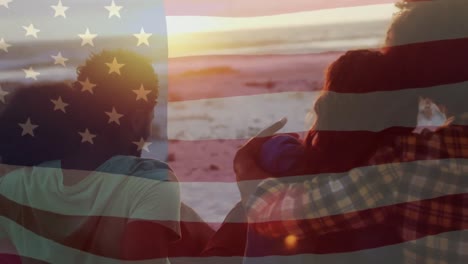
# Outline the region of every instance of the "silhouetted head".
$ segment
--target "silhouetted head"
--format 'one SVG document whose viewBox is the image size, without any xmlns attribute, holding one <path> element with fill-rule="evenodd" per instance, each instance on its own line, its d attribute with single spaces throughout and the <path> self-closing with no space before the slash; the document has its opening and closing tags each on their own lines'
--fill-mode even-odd
<svg viewBox="0 0 468 264">
<path fill-rule="evenodd" d="M 133 142 L 148 138 L 150 133 L 154 110 L 158 96 L 158 78 L 149 60 L 141 55 L 126 50 L 118 50 L 114 51 L 104 51 L 100 53 L 91 55 L 84 65 L 77 69 L 78 79 L 74 86 L 75 92 L 74 105 L 71 106 L 73 116 L 76 121 L 76 132 L 77 140 L 82 141 L 80 133 L 87 131 L 94 135 L 93 142 L 82 142 L 82 144 L 94 145 L 92 147 L 111 148 L 120 153 L 114 154 L 125 154 L 129 151 L 137 154 L 137 146 Z"/>
<path fill-rule="evenodd" d="M 401 80 L 401 89 L 416 88 L 421 88 L 418 95 L 431 98 L 437 103 L 446 106 L 450 115 L 456 116 L 468 111 L 468 106 L 465 101 L 468 95 L 468 87 L 464 84 L 468 79 L 468 71 L 466 64 L 468 57 L 468 1 L 462 0 L 435 0 L 431 1 L 400 1 L 397 5 L 400 9 L 395 15 L 387 33 L 385 53 L 389 60 L 393 61 L 395 71 Z"/>
<path fill-rule="evenodd" d="M 465 17 L 468 11 L 468 2 L 464 0 L 441 0 L 421 1 L 416 0 L 410 1 L 407 0 L 396 3 L 398 10 L 394 15 L 392 22 L 388 30 L 386 40 L 386 46 L 394 46 L 440 40 L 463 38 L 468 37 L 468 22 Z"/>
<path fill-rule="evenodd" d="M 353 50 L 348 52 L 331 64 L 327 70 L 323 91 L 315 103 L 316 121 L 305 140 L 314 164 L 344 171 L 354 167 L 367 160 L 373 154 L 380 143 L 381 139 L 378 132 L 394 127 L 412 127 L 416 125 L 417 107 L 417 97 L 410 95 L 404 97 L 405 102 L 400 101 L 401 95 L 387 91 L 394 90 L 393 76 L 388 72 L 391 65 L 380 51 L 366 50 Z"/>
<path fill-rule="evenodd" d="M 37 165 L 43 162 L 62 158 L 69 153 L 75 150 L 75 145 L 71 140 L 71 119 L 69 114 L 67 105 L 72 99 L 72 92 L 70 87 L 62 83 L 50 83 L 16 88 L 12 94 L 0 116 L 0 154 L 3 163 L 12 165 L 27 166 Z M 31 125 L 28 130 L 28 125 Z"/>
<path fill-rule="evenodd" d="M 314 106 L 317 117 L 315 130 L 362 130 L 379 131 L 393 126 L 412 127 L 416 125 L 418 97 L 410 93 L 400 93 L 392 70 L 393 64 L 387 60 L 386 56 L 379 51 L 369 50 L 353 50 L 343 55 L 329 66 L 326 73 L 324 88 Z"/>
</svg>

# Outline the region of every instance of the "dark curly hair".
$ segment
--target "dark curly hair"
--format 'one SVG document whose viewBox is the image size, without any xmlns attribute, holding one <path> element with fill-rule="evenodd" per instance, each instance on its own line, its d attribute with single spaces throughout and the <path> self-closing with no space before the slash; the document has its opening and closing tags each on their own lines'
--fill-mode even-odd
<svg viewBox="0 0 468 264">
<path fill-rule="evenodd" d="M 316 130 L 342 130 L 346 129 L 379 131 L 391 125 L 406 127 L 412 127 L 416 126 L 417 106 L 417 95 L 412 91 L 399 91 L 397 78 L 394 74 L 394 70 L 397 66 L 378 50 L 356 50 L 347 52 L 329 66 L 326 73 L 326 81 L 322 92 L 314 106 L 317 115 Z"/>
<path fill-rule="evenodd" d="M 131 51 L 123 50 L 105 50 L 97 54 L 92 54 L 83 66 L 77 69 L 77 81 L 74 85 L 75 93 L 74 104 L 71 108 L 77 125 L 77 129 L 83 129 L 87 128 L 94 133 L 104 134 L 110 136 L 117 134 L 123 130 L 128 129 L 134 116 L 142 113 L 146 113 L 154 109 L 158 95 L 158 77 L 155 72 L 149 59 Z M 123 115 L 120 121 L 120 126 L 116 126 L 108 123 L 109 117 L 104 113 L 111 112 L 114 107 L 116 112 Z M 114 72 L 111 73 L 109 64 L 115 62 L 122 65 L 119 69 L 120 73 Z M 87 81 L 93 85 L 92 92 L 84 90 L 84 83 Z M 141 89 L 147 91 L 145 96 L 138 98 L 135 91 Z"/>
<path fill-rule="evenodd" d="M 385 52 L 386 56 L 393 60 L 395 65 L 401 65 L 396 70 L 402 85 L 400 88 L 421 88 L 418 95 L 432 99 L 437 103 L 446 106 L 449 115 L 459 116 L 468 111 L 468 107 L 465 99 L 468 95 L 468 89 L 465 83 L 468 79 L 468 73 L 466 63 L 468 56 L 468 22 L 466 18 L 468 13 L 468 1 L 460 0 L 406 1 L 398 1 L 399 11 L 395 15 L 387 33 Z"/>
<path fill-rule="evenodd" d="M 72 120 L 70 115 L 59 110 L 54 110 L 54 105 L 51 100 L 56 100 L 60 97 L 64 103 L 70 103 L 73 95 L 70 87 L 63 83 L 47 83 L 43 84 L 20 87 L 16 88 L 12 94 L 0 116 L 0 156 L 2 159 L 2 163 L 21 166 L 30 166 L 37 165 L 46 161 L 60 159 L 69 153 L 73 152 L 77 144 L 73 144 L 71 140 L 72 131 Z M 34 136 L 28 135 L 22 135 L 22 129 L 18 124 L 25 123 L 29 117 L 31 123 L 39 126 L 33 130 Z"/>
<path fill-rule="evenodd" d="M 385 92 L 394 89 L 392 80 L 393 76 L 388 72 L 392 65 L 379 50 L 355 50 L 348 52 L 331 64 L 327 70 L 325 83 L 322 92 L 314 104 L 317 120 L 305 139 L 305 143 L 310 160 L 311 172 L 327 170 L 327 169 L 345 171 L 357 166 L 365 164 L 380 144 L 386 144 L 388 129 L 395 127 L 407 129 L 416 126 L 417 106 L 417 96 L 411 92 L 404 95 L 398 92 L 391 93 Z"/>
</svg>

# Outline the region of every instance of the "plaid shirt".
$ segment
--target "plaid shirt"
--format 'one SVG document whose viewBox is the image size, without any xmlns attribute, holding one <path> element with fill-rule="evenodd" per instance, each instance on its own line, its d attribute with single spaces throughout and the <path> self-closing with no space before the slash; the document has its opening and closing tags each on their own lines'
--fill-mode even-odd
<svg viewBox="0 0 468 264">
<path fill-rule="evenodd" d="M 256 191 L 247 204 L 249 220 L 259 233 L 271 236 L 280 236 L 295 235 L 299 237 L 367 227 L 377 224 L 387 224 L 395 219 L 400 221 L 390 223 L 399 230 L 403 245 L 403 254 L 405 263 L 468 263 L 468 232 L 463 232 L 468 226 L 468 177 L 468 135 L 468 129 L 461 126 L 449 126 L 436 131 L 410 135 L 398 138 L 394 146 L 380 149 L 371 160 L 371 166 L 356 168 L 345 173 L 327 174 L 289 178 L 270 178 L 261 182 Z"/>
</svg>

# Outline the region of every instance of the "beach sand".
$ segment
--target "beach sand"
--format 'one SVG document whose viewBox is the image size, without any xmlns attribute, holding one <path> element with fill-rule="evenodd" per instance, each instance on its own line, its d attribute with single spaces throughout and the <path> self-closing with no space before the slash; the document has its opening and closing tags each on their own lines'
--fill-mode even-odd
<svg viewBox="0 0 468 264">
<path fill-rule="evenodd" d="M 304 119 L 323 84 L 324 71 L 329 64 L 342 53 L 325 53 L 306 55 L 219 56 L 188 57 L 169 60 L 169 85 L 168 126 L 167 130 L 170 141 L 168 149 L 169 157 L 168 161 L 181 181 L 182 200 L 195 209 L 207 222 L 216 223 L 222 222 L 226 214 L 239 199 L 239 195 L 232 166 L 232 162 L 237 149 L 249 138 L 253 136 L 261 129 L 283 117 L 288 117 L 288 124 L 279 132 L 303 132 L 306 128 Z"/>
<path fill-rule="evenodd" d="M 263 128 L 284 117 L 288 117 L 288 124 L 279 132 L 302 132 L 306 130 L 304 118 L 310 109 L 322 86 L 325 68 L 342 53 L 336 52 L 303 55 L 199 56 L 168 59 L 168 76 L 160 75 L 161 94 L 160 103 L 156 108 L 151 153 L 144 153 L 144 157 L 155 158 L 167 161 L 173 169 L 181 182 L 182 200 L 192 207 L 208 222 L 212 223 L 216 227 L 239 199 L 239 195 L 232 166 L 234 156 L 238 148 Z M 40 82 L 71 80 L 74 73 L 71 67 L 66 69 L 54 68 L 43 72 Z M 1 79 L 4 90 L 11 91 L 18 86 L 31 83 L 19 73 L 17 75 L 6 73 Z"/>
</svg>

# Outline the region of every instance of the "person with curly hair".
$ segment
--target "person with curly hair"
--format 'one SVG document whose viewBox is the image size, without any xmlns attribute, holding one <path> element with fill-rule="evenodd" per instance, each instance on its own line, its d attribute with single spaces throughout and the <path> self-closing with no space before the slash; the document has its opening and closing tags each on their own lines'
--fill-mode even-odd
<svg viewBox="0 0 468 264">
<path fill-rule="evenodd" d="M 168 252 L 170 243 L 180 239 L 181 231 L 179 220 L 181 207 L 178 181 L 170 167 L 162 161 L 141 158 L 141 152 L 148 149 L 154 110 L 158 96 L 158 78 L 149 60 L 133 52 L 122 50 L 93 53 L 83 66 L 79 67 L 77 80 L 71 88 L 49 86 L 38 89 L 32 88 L 16 91 L 11 100 L 0 119 L 2 123 L 9 124 L 9 137 L 24 145 L 12 144 L 8 149 L 2 147 L 4 161 L 12 165 L 24 165 L 0 178 L 0 197 L 1 201 L 0 240 L 6 238 L 24 262 L 71 263 L 120 263 L 124 261 L 152 261 L 156 263 L 169 263 Z M 25 148 L 29 143 L 34 149 Z"/>
</svg>

